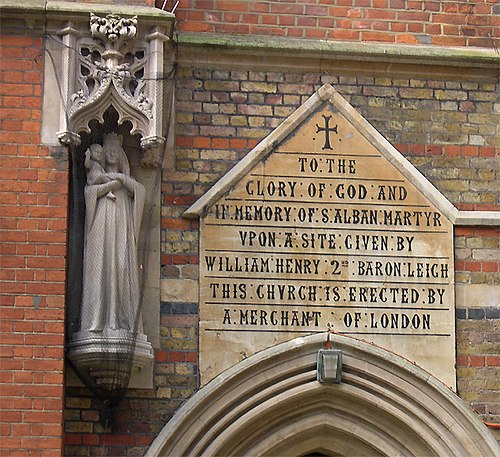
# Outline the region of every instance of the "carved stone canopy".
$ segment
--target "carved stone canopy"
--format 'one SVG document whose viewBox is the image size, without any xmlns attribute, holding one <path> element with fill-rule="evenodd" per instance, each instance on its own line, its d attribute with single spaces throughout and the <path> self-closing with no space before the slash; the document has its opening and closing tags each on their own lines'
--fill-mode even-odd
<svg viewBox="0 0 500 457">
<path fill-rule="evenodd" d="M 117 111 L 119 125 L 129 121 L 132 126 L 131 134 L 140 134 L 142 152 L 141 163 L 145 166 L 160 166 L 160 148 L 165 143 L 163 110 L 164 106 L 164 53 L 165 43 L 169 40 L 165 27 L 155 25 L 146 33 L 139 33 L 138 20 L 136 16 L 126 18 L 111 14 L 102 17 L 91 13 L 89 28 L 85 31 L 79 30 L 75 24 L 71 23 L 57 33 L 63 41 L 62 78 L 63 105 L 58 138 L 62 144 L 76 146 L 81 142 L 79 132 L 90 132 L 90 121 L 104 122 L 104 114 L 111 106 Z"/>
</svg>

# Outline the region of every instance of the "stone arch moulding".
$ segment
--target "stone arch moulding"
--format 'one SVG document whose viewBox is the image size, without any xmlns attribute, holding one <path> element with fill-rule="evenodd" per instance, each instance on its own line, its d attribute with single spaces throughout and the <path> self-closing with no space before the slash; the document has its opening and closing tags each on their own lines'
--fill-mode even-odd
<svg viewBox="0 0 500 457">
<path fill-rule="evenodd" d="M 341 384 L 321 384 L 316 381 L 316 359 L 318 350 L 324 347 L 325 335 L 319 334 L 291 340 L 253 355 L 219 375 L 187 401 L 160 433 L 147 452 L 146 457 L 247 455 L 252 456 L 301 456 L 316 452 L 334 457 L 343 456 L 483 456 L 499 455 L 500 448 L 488 430 L 463 401 L 430 374 L 403 358 L 378 347 L 350 337 L 335 335 L 334 346 L 343 351 L 343 374 Z"/>
</svg>

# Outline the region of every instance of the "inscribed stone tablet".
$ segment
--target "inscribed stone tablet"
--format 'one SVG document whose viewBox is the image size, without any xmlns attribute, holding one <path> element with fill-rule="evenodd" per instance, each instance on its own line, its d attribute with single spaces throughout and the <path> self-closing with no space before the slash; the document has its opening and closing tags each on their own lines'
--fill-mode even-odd
<svg viewBox="0 0 500 457">
<path fill-rule="evenodd" d="M 329 324 L 333 331 L 371 342 L 405 357 L 427 370 L 451 387 L 455 388 L 454 285 L 452 224 L 438 208 L 414 185 L 412 176 L 402 172 L 364 133 L 365 127 L 352 122 L 330 100 L 315 106 L 285 138 L 274 139 L 270 151 L 238 177 L 227 192 L 207 207 L 200 228 L 200 371 L 203 385 L 227 368 L 258 351 L 302 335 L 327 331 Z"/>
</svg>

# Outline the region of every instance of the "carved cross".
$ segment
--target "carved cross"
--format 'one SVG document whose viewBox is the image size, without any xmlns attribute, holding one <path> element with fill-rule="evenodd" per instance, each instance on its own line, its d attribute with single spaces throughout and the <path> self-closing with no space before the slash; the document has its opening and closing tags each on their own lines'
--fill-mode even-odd
<svg viewBox="0 0 500 457">
<path fill-rule="evenodd" d="M 329 127 L 329 122 L 332 116 L 321 115 L 323 117 L 325 122 L 324 127 L 320 127 L 317 123 L 316 125 L 317 129 L 316 133 L 325 132 L 325 140 L 323 148 L 322 147 L 323 150 L 328 149 L 333 150 L 330 143 L 330 132 L 334 132 L 334 133 L 338 134 L 338 124 L 333 127 Z"/>
</svg>

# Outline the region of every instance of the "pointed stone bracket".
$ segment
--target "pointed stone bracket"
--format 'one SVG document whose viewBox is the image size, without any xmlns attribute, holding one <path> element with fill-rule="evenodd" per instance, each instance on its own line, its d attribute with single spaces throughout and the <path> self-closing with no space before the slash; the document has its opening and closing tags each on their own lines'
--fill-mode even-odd
<svg viewBox="0 0 500 457">
<path fill-rule="evenodd" d="M 85 331 L 81 331 L 75 334 L 68 346 L 71 359 L 76 366 L 91 377 L 97 386 L 107 391 L 127 388 L 132 374 L 143 369 L 153 362 L 153 350 L 145 335 L 141 333 L 134 333 L 123 330 L 108 330 L 106 332 L 96 333 Z"/>
</svg>

